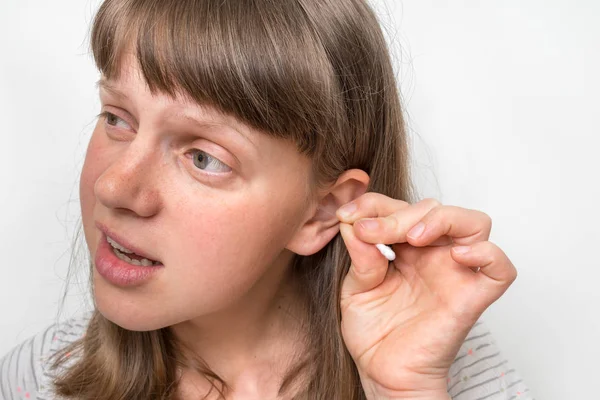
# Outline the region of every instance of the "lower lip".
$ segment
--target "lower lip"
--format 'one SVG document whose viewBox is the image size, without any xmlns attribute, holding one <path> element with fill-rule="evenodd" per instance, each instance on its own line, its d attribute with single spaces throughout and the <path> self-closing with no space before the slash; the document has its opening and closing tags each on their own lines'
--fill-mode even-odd
<svg viewBox="0 0 600 400">
<path fill-rule="evenodd" d="M 122 287 L 131 287 L 140 285 L 148 281 L 164 268 L 164 265 L 150 266 L 138 266 L 130 264 L 118 258 L 114 252 L 112 247 L 107 241 L 106 236 L 103 232 L 95 257 L 95 267 L 100 275 L 113 284 Z"/>
</svg>

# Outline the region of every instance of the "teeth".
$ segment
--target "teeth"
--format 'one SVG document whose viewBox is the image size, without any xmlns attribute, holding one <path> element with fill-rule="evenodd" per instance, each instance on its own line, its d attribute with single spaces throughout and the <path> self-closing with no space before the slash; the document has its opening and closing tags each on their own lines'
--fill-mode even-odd
<svg viewBox="0 0 600 400">
<path fill-rule="evenodd" d="M 142 266 L 149 266 L 158 265 L 159 263 L 154 261 L 143 258 L 140 260 L 132 259 L 124 254 L 134 254 L 134 252 L 122 246 L 109 237 L 107 235 L 107 240 L 111 245 L 116 256 L 120 259 L 133 265 Z"/>
<path fill-rule="evenodd" d="M 107 235 L 107 241 L 115 248 L 119 250 L 123 253 L 130 254 L 134 252 L 122 246 L 109 237 Z"/>
<path fill-rule="evenodd" d="M 124 261 L 133 265 L 140 266 L 144 266 L 148 267 L 149 266 L 158 265 L 158 262 L 154 262 L 150 260 L 143 258 L 140 260 L 132 259 L 127 256 L 120 251 L 116 249 L 113 249 L 114 254 L 120 259 Z"/>
</svg>

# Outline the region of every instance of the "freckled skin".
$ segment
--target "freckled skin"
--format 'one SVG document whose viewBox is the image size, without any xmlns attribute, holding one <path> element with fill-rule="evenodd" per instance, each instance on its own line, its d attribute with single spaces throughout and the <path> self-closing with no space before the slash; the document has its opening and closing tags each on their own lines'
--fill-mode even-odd
<svg viewBox="0 0 600 400">
<path fill-rule="evenodd" d="M 235 398 L 275 398 L 284 372 L 304 351 L 301 324 L 305 312 L 297 285 L 288 273 L 294 254 L 309 255 L 321 250 L 340 230 L 334 210 L 365 192 L 369 177 L 361 170 L 347 170 L 331 185 L 308 196 L 311 160 L 300 154 L 292 143 L 263 134 L 230 117 L 224 117 L 181 98 L 173 99 L 161 94 L 152 97 L 130 52 L 124 59 L 120 81 L 109 83 L 126 95 L 126 99 L 119 98 L 104 88 L 99 89 L 103 111 L 117 115 L 117 120 L 104 116 L 99 119 L 89 143 L 80 182 L 80 197 L 85 238 L 93 261 L 101 235 L 94 222 L 101 222 L 166 266 L 145 284 L 124 289 L 111 284 L 93 269 L 94 299 L 97 310 L 107 319 L 128 330 L 143 331 L 168 327 L 229 384 Z M 204 151 L 233 169 L 230 175 L 207 176 L 188 153 L 196 149 Z M 222 117 L 226 125 L 246 134 L 251 144 L 235 134 L 226 135 L 223 131 L 200 128 L 181 118 L 177 112 L 190 112 L 197 119 L 212 121 Z M 206 393 L 210 387 L 203 377 L 192 371 L 182 371 L 181 393 Z"/>
<path fill-rule="evenodd" d="M 207 180 L 200 168 L 195 175 L 193 160 L 180 155 L 183 149 L 202 148 L 193 140 L 172 146 L 175 136 L 163 135 L 159 114 L 171 107 L 194 107 L 182 101 L 175 102 L 161 95 L 153 97 L 131 64 L 117 86 L 130 96 L 130 102 L 117 101 L 112 97 L 102 97 L 102 103 L 112 111 L 122 109 L 134 116 L 139 125 L 132 133 L 123 128 L 128 140 L 114 140 L 104 118 L 99 119 L 89 144 L 81 179 L 80 194 L 85 237 L 93 259 L 101 235 L 93 221 L 101 221 L 162 261 L 165 267 L 161 274 L 143 286 L 130 289 L 115 287 L 93 271 L 97 308 L 109 319 L 126 328 L 133 330 L 155 329 L 239 306 L 239 302 L 272 295 L 293 254 L 285 247 L 306 218 L 305 185 L 293 184 L 308 180 L 309 160 L 301 156 L 292 144 L 269 137 L 256 131 L 249 131 L 259 150 L 255 155 L 250 151 L 233 153 L 244 161 L 240 168 L 247 173 L 242 177 L 235 170 L 232 180 Z M 221 147 L 228 151 L 226 140 Z"/>
</svg>

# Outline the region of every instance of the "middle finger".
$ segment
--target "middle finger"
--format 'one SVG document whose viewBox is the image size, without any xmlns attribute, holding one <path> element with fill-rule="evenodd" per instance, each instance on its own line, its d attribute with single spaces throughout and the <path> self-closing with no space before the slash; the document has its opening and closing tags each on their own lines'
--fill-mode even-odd
<svg viewBox="0 0 600 400">
<path fill-rule="evenodd" d="M 397 211 L 387 217 L 359 220 L 355 225 L 356 236 L 367 243 L 401 243 L 408 242 L 415 246 L 427 246 L 443 238 L 452 242 L 465 245 L 480 241 L 488 240 L 491 229 L 491 220 L 488 215 L 480 211 L 453 206 L 436 205 L 430 208 L 424 207 L 416 207 L 418 203 L 406 209 Z M 419 223 L 423 222 L 425 226 L 420 236 L 408 236 L 409 231 Z"/>
</svg>

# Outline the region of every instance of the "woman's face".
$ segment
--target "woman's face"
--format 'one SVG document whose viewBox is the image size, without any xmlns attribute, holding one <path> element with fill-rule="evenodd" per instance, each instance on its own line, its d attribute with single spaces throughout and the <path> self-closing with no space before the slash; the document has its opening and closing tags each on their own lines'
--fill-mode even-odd
<svg viewBox="0 0 600 400">
<path fill-rule="evenodd" d="M 108 81 L 100 86 L 102 112 L 111 113 L 99 118 L 88 147 L 81 180 L 80 195 L 85 236 L 93 261 L 103 236 L 96 224 L 102 224 L 136 248 L 164 264 L 164 268 L 143 284 L 125 287 L 113 284 L 93 269 L 93 278 L 96 306 L 103 315 L 121 326 L 133 330 L 156 329 L 224 309 L 262 285 L 272 285 L 291 260 L 292 253 L 286 247 L 307 218 L 307 186 L 311 161 L 298 153 L 294 145 L 258 132 L 233 119 L 183 100 L 174 101 L 165 95 L 151 96 L 133 57 L 125 58 L 120 81 Z"/>
</svg>

